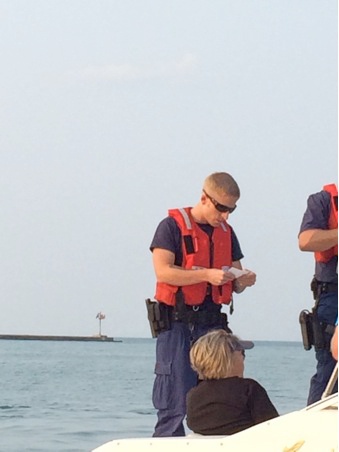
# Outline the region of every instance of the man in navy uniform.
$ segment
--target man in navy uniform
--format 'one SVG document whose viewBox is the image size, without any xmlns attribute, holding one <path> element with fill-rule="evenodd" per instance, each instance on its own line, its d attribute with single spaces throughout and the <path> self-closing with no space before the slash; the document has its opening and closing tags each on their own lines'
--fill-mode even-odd
<svg viewBox="0 0 339 452">
<path fill-rule="evenodd" d="M 252 271 L 241 272 L 242 268 L 240 261 L 243 256 L 236 234 L 227 222 L 229 216 L 236 208 L 236 204 L 240 196 L 240 190 L 235 180 L 227 173 L 212 173 L 205 180 L 199 202 L 193 207 L 170 210 L 168 216 L 159 224 L 150 247 L 153 254 L 153 261 L 157 282 L 155 297 L 159 304 L 159 309 L 163 317 L 168 319 L 168 327 L 158 334 L 156 350 L 155 380 L 153 390 L 153 403 L 157 411 L 158 418 L 153 437 L 185 436 L 183 423 L 186 413 L 186 394 L 197 382 L 197 375 L 190 366 L 189 353 L 191 344 L 209 330 L 220 328 L 230 331 L 227 325 L 227 315 L 220 312 L 223 304 L 233 305 L 233 292 L 240 293 L 246 288 L 255 284 L 256 276 Z M 240 271 L 240 277 L 228 270 L 232 267 Z"/>
<path fill-rule="evenodd" d="M 308 405 L 320 400 L 330 378 L 336 363 L 331 353 L 330 346 L 332 336 L 334 332 L 338 314 L 338 276 L 337 272 L 338 258 L 338 193 L 336 184 L 330 184 L 323 187 L 322 191 L 309 196 L 307 203 L 307 208 L 304 214 L 299 234 L 299 248 L 303 251 L 310 251 L 315 253 L 315 274 L 311 286 L 314 294 L 315 302 L 314 312 L 320 323 L 323 344 L 315 346 L 317 365 L 316 372 L 311 379 L 308 400 Z M 334 392 L 338 391 L 336 385 Z"/>
</svg>

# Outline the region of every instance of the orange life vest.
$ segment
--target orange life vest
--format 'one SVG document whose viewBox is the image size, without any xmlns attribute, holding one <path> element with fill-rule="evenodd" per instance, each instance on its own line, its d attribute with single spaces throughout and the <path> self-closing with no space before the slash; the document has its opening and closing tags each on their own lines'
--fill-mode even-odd
<svg viewBox="0 0 339 452">
<path fill-rule="evenodd" d="M 168 210 L 169 216 L 174 218 L 181 231 L 182 237 L 182 246 L 183 258 L 182 267 L 186 269 L 194 269 L 194 267 L 215 268 L 220 268 L 232 265 L 231 227 L 224 221 L 219 227 L 214 228 L 211 241 L 209 237 L 197 224 L 193 219 L 190 208 Z M 207 281 L 181 287 L 185 303 L 188 305 L 199 305 L 203 303 L 206 295 L 208 286 Z M 171 306 L 176 305 L 176 293 L 180 287 L 157 281 L 155 299 Z M 220 286 L 211 286 L 211 295 L 214 303 L 219 304 L 229 304 L 232 299 L 232 281 Z M 213 245 L 213 262 L 211 262 L 211 248 Z"/>
<path fill-rule="evenodd" d="M 331 199 L 330 214 L 328 222 L 328 229 L 338 229 L 338 190 L 336 184 L 324 185 L 323 190 L 327 192 L 331 195 Z M 314 253 L 316 261 L 325 263 L 329 261 L 333 257 L 338 255 L 338 245 L 324 251 Z"/>
</svg>

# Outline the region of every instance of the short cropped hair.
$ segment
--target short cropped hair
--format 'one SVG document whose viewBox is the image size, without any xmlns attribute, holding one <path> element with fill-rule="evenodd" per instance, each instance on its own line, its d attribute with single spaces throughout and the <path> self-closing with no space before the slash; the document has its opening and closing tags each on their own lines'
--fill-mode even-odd
<svg viewBox="0 0 339 452">
<path fill-rule="evenodd" d="M 198 373 L 199 379 L 203 380 L 227 378 L 230 374 L 233 367 L 234 357 L 234 344 L 236 344 L 239 339 L 238 337 L 232 334 L 228 334 L 225 330 L 219 329 L 217 330 L 213 330 L 202 336 L 195 342 L 190 351 L 190 355 L 191 367 Z"/>
<path fill-rule="evenodd" d="M 238 198 L 240 197 L 240 191 L 239 187 L 237 183 L 231 175 L 225 172 L 215 172 L 210 175 L 205 179 L 204 184 L 204 188 L 208 190 L 210 188 L 218 193 L 225 194 Z"/>
</svg>

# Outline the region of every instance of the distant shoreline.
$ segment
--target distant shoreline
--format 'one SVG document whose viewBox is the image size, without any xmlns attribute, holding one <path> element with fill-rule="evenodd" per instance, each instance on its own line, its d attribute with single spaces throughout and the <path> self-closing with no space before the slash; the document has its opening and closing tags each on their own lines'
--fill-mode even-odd
<svg viewBox="0 0 339 452">
<path fill-rule="evenodd" d="M 116 340 L 112 337 L 104 336 L 106 335 L 96 336 L 66 336 L 44 335 L 22 335 L 4 334 L 0 334 L 0 340 L 29 340 L 52 341 L 69 341 L 92 342 L 122 342 L 122 340 Z"/>
</svg>

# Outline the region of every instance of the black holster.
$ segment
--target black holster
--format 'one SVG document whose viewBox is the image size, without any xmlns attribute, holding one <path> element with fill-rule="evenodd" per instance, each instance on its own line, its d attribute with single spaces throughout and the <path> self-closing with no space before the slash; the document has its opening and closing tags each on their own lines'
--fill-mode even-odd
<svg viewBox="0 0 339 452">
<path fill-rule="evenodd" d="M 320 322 L 317 314 L 317 310 L 320 296 L 327 293 L 337 292 L 337 284 L 319 281 L 313 276 L 310 286 L 315 302 L 312 312 L 305 310 L 301 311 L 299 318 L 303 343 L 305 350 L 310 350 L 313 345 L 316 351 L 321 350 L 329 350 L 329 336 L 333 335 L 335 326 L 324 322 Z"/>
<path fill-rule="evenodd" d="M 149 298 L 145 300 L 146 304 L 148 318 L 150 326 L 152 337 L 156 338 L 160 332 L 166 331 L 170 329 L 171 325 L 171 320 L 168 313 L 168 309 L 167 311 L 162 304 L 155 301 L 151 301 Z"/>
<path fill-rule="evenodd" d="M 334 332 L 334 326 L 326 323 L 320 322 L 317 315 L 316 309 L 313 309 L 312 312 L 305 310 L 301 311 L 299 318 L 299 322 L 301 327 L 301 331 L 303 344 L 305 350 L 310 350 L 314 346 L 315 351 L 329 349 L 329 340 L 326 340 L 326 334 L 331 336 Z"/>
</svg>

